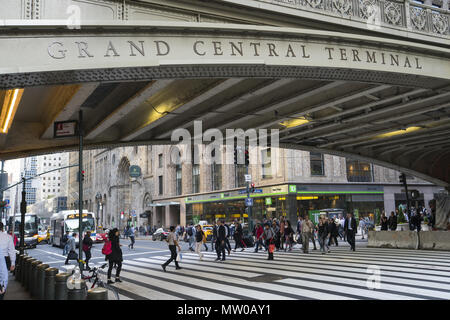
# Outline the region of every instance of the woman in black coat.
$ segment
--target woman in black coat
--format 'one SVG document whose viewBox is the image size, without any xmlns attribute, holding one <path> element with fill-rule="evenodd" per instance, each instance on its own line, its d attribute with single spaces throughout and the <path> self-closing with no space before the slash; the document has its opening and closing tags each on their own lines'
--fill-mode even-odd
<svg viewBox="0 0 450 320">
<path fill-rule="evenodd" d="M 119 241 L 119 232 L 117 228 L 113 228 L 109 233 L 108 238 L 111 243 L 111 250 L 112 250 L 110 254 L 106 256 L 106 260 L 110 261 L 109 262 L 108 275 L 107 283 L 110 284 L 115 283 L 111 281 L 111 275 L 114 264 L 117 265 L 115 282 L 122 282 L 119 278 L 123 259 Z"/>
<path fill-rule="evenodd" d="M 383 217 L 381 219 L 381 231 L 387 231 L 388 229 L 388 221 L 387 217 L 383 215 Z"/>
<path fill-rule="evenodd" d="M 331 217 L 329 220 L 329 224 L 328 224 L 330 236 L 329 238 L 328 245 L 329 247 L 331 244 L 331 242 L 334 242 L 336 246 L 338 246 L 338 242 L 337 238 L 338 234 L 338 228 L 335 223 L 335 222 Z"/>
</svg>

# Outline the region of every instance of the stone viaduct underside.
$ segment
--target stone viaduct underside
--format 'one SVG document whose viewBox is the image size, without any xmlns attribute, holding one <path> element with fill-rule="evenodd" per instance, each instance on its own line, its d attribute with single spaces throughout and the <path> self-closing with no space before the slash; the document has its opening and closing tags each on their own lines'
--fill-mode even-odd
<svg viewBox="0 0 450 320">
<path fill-rule="evenodd" d="M 263 128 L 280 130 L 280 147 L 317 151 L 369 161 L 405 172 L 444 186 L 450 183 L 450 53 L 447 2 L 440 2 L 441 8 L 431 12 L 425 28 L 415 30 L 409 2 L 391 2 L 402 5 L 402 23 L 396 24 L 385 16 L 385 9 L 378 28 L 369 28 L 360 14 L 357 19 L 318 7 L 301 7 L 302 1 L 178 1 L 137 1 L 75 0 L 47 1 L 29 0 L 17 1 L 3 0 L 7 10 L 0 13 L 0 124 L 0 158 L 6 159 L 77 148 L 77 138 L 53 139 L 53 122 L 75 120 L 80 108 L 85 112 L 85 143 L 88 148 L 141 144 L 170 144 L 171 132 L 178 127 L 192 130 L 195 120 L 203 120 L 203 129 Z M 71 5 L 81 14 L 81 28 L 68 28 L 67 23 Z M 440 26 L 436 13 L 448 23 Z M 245 17 L 243 5 L 253 8 Z M 361 6 L 364 1 L 343 1 Z M 351 13 L 361 13 L 352 6 Z"/>
</svg>

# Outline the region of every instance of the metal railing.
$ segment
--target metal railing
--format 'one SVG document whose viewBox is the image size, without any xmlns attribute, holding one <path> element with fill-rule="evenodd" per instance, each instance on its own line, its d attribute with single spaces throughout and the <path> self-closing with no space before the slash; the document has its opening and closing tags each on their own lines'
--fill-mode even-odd
<svg viewBox="0 0 450 320">
<path fill-rule="evenodd" d="M 373 30 L 384 27 L 395 28 L 404 31 L 415 32 L 437 37 L 450 38 L 450 12 L 448 9 L 448 0 L 439 1 L 441 8 L 434 7 L 431 1 L 427 1 L 427 5 L 408 0 L 299 0 L 254 0 L 254 1 L 267 3 L 327 15 L 366 23 L 368 28 Z"/>
</svg>

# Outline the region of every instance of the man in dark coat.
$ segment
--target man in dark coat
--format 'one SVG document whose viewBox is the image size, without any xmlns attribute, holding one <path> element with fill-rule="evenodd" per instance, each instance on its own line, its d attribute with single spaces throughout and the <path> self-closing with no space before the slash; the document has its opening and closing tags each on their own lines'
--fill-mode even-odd
<svg viewBox="0 0 450 320">
<path fill-rule="evenodd" d="M 225 262 L 225 245 L 226 237 L 227 233 L 225 228 L 226 228 L 223 221 L 220 221 L 217 233 L 217 257 L 216 261 L 220 260 Z M 221 255 L 222 255 L 222 259 L 221 260 Z"/>
<path fill-rule="evenodd" d="M 344 224 L 344 231 L 346 235 L 347 240 L 351 247 L 350 250 L 355 251 L 355 235 L 357 230 L 356 219 L 354 218 L 352 213 L 347 213 L 347 217 Z"/>
<path fill-rule="evenodd" d="M 392 211 L 388 220 L 389 229 L 392 231 L 396 231 L 397 227 L 397 217 L 394 213 L 393 211 Z"/>
</svg>

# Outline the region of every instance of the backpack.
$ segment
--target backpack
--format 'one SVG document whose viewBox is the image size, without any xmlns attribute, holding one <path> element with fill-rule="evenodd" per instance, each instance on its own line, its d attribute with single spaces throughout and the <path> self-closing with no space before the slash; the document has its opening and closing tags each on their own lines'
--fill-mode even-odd
<svg viewBox="0 0 450 320">
<path fill-rule="evenodd" d="M 187 230 L 187 234 L 190 236 L 194 235 L 193 234 L 192 227 L 189 227 Z"/>
<path fill-rule="evenodd" d="M 112 252 L 112 248 L 111 241 L 107 240 L 106 240 L 102 249 L 102 254 L 107 255 L 111 254 Z"/>
</svg>

